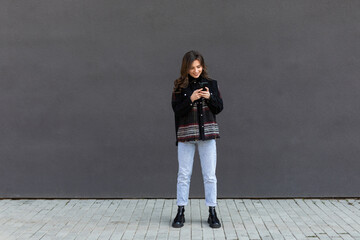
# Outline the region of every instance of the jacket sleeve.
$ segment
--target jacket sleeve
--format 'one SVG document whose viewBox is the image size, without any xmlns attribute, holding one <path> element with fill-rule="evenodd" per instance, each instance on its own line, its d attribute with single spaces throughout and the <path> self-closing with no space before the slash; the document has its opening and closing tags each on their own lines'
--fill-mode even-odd
<svg viewBox="0 0 360 240">
<path fill-rule="evenodd" d="M 207 99 L 206 101 L 209 107 L 213 114 L 219 114 L 223 109 L 223 102 L 220 91 L 218 87 L 217 81 L 214 81 L 214 86 L 211 90 L 210 88 L 210 99 Z"/>
<path fill-rule="evenodd" d="M 173 92 L 172 95 L 172 107 L 175 114 L 175 115 L 180 117 L 184 115 L 190 111 L 192 109 L 193 105 L 193 104 L 190 98 L 192 96 L 186 96 L 186 94 L 184 93 L 177 93 Z"/>
</svg>

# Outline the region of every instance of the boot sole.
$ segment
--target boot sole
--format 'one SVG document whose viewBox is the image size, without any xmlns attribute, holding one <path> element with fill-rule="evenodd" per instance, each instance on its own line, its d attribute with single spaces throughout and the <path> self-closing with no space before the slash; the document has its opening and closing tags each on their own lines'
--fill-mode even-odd
<svg viewBox="0 0 360 240">
<path fill-rule="evenodd" d="M 208 223 L 211 228 L 219 228 L 222 226 L 220 225 L 214 225 L 210 224 L 210 220 L 208 218 Z"/>
<path fill-rule="evenodd" d="M 182 225 L 172 225 L 173 228 L 180 228 L 184 226 L 184 224 L 180 224 Z"/>
<path fill-rule="evenodd" d="M 185 218 L 183 223 L 178 225 L 179 224 L 172 224 L 172 227 L 176 228 L 180 228 L 184 226 L 185 220 Z"/>
</svg>

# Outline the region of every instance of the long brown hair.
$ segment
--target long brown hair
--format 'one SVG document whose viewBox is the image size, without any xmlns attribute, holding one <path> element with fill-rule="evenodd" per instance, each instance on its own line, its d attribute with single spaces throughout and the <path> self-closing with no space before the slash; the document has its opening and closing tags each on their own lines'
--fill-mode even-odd
<svg viewBox="0 0 360 240">
<path fill-rule="evenodd" d="M 177 79 L 174 82 L 174 87 L 173 91 L 176 92 L 180 92 L 182 88 L 186 88 L 189 84 L 188 73 L 193 61 L 198 60 L 203 68 L 200 77 L 202 77 L 206 79 L 209 79 L 207 71 L 207 67 L 204 60 L 203 56 L 197 51 L 193 50 L 191 50 L 184 55 L 182 61 L 181 71 L 180 72 L 181 76 Z"/>
</svg>

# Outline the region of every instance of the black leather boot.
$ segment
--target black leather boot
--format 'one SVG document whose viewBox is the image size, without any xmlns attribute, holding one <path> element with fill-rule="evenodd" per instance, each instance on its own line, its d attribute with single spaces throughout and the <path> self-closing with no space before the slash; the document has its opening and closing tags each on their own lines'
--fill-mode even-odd
<svg viewBox="0 0 360 240">
<path fill-rule="evenodd" d="M 215 212 L 215 207 L 211 207 L 210 205 L 209 209 L 209 213 L 208 222 L 211 228 L 220 228 L 221 226 L 219 219 L 217 217 L 216 210 Z"/>
<path fill-rule="evenodd" d="M 174 220 L 172 224 L 172 227 L 176 228 L 180 228 L 184 226 L 185 220 L 184 214 L 185 210 L 184 206 L 178 206 L 178 211 L 176 217 L 175 216 Z"/>
</svg>

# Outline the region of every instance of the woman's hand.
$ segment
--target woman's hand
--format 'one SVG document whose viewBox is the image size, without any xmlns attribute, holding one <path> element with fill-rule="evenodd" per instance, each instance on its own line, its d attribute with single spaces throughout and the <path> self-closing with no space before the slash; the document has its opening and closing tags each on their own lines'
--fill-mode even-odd
<svg viewBox="0 0 360 240">
<path fill-rule="evenodd" d="M 210 99 L 210 95 L 209 88 L 208 87 L 204 87 L 206 88 L 206 91 L 201 91 L 200 93 L 201 97 L 204 97 L 206 99 Z M 200 90 L 202 90 L 201 88 Z"/>
<path fill-rule="evenodd" d="M 193 103 L 196 99 L 197 100 L 202 97 L 201 90 L 203 89 L 198 89 L 196 90 L 192 93 L 192 94 L 190 98 Z"/>
</svg>

